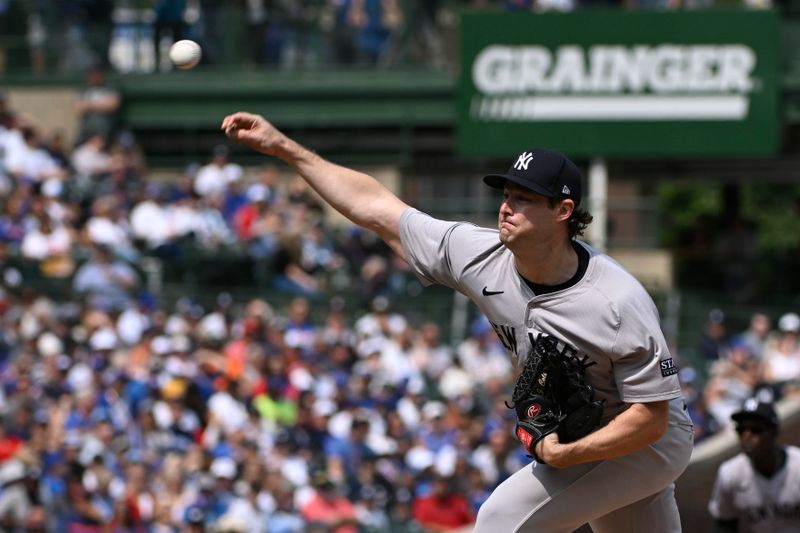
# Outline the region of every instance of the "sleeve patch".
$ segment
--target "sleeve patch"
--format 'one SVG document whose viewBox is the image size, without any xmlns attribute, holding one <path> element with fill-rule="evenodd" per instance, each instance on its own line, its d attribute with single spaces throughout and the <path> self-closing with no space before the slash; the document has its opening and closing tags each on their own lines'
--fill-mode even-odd
<svg viewBox="0 0 800 533">
<path fill-rule="evenodd" d="M 667 377 L 678 373 L 678 369 L 674 362 L 672 357 L 659 361 L 659 365 L 661 370 L 662 377 L 666 378 Z"/>
</svg>

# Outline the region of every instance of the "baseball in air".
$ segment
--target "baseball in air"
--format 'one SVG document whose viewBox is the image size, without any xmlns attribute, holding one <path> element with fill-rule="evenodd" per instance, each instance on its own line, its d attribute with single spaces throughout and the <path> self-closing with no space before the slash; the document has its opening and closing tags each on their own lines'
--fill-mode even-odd
<svg viewBox="0 0 800 533">
<path fill-rule="evenodd" d="M 174 42 L 169 51 L 169 58 L 176 67 L 182 69 L 190 69 L 198 64 L 202 56 L 201 47 L 194 41 L 186 39 Z"/>
</svg>

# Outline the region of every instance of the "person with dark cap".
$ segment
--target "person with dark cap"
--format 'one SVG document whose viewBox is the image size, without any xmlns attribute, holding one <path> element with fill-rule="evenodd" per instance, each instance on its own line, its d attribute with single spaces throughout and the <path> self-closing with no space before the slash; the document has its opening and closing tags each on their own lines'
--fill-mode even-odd
<svg viewBox="0 0 800 533">
<path fill-rule="evenodd" d="M 637 524 L 646 524 L 650 533 L 680 532 L 681 524 L 674 492 L 674 481 L 688 464 L 692 449 L 692 424 L 684 406 L 677 368 L 669 352 L 655 304 L 641 284 L 610 257 L 577 239 L 593 218 L 582 206 L 582 176 L 577 166 L 560 152 L 536 148 L 517 154 L 507 172 L 483 177 L 485 184 L 502 192 L 497 229 L 481 228 L 471 224 L 439 220 L 410 207 L 371 176 L 328 161 L 284 135 L 262 116 L 240 112 L 224 117 L 221 126 L 227 137 L 262 153 L 280 158 L 301 176 L 326 202 L 354 223 L 377 233 L 410 267 L 425 285 L 439 283 L 465 294 L 485 313 L 514 363 L 524 363 L 539 342 L 558 346 L 584 359 L 586 380 L 594 389 L 594 399 L 602 403 L 602 419 L 594 431 L 577 440 L 561 442 L 556 431 L 518 440 L 535 460 L 503 481 L 480 507 L 474 531 L 478 533 L 549 531 L 573 531 L 588 522 L 595 532 L 634 532 Z M 540 413 L 535 404 L 525 411 L 531 419 Z"/>
<path fill-rule="evenodd" d="M 747 533 L 752 532 L 787 533 L 800 531 L 800 447 L 779 444 L 778 439 L 780 429 L 779 418 L 772 403 L 755 397 L 747 400 L 739 411 L 732 415 L 742 452 L 723 463 L 719 468 L 708 507 L 709 511 L 715 522 L 715 533 L 732 532 Z"/>
</svg>

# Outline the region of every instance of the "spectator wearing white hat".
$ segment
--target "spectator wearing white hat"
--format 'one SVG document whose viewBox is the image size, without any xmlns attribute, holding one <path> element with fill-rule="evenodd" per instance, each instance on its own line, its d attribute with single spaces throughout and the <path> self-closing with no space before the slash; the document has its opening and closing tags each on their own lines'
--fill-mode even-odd
<svg viewBox="0 0 800 533">
<path fill-rule="evenodd" d="M 30 467 L 18 458 L 13 458 L 4 462 L 0 468 L 0 531 L 28 531 L 27 527 L 34 507 L 41 505 L 36 494 L 38 485 L 35 476 Z"/>
<path fill-rule="evenodd" d="M 265 259 L 271 256 L 277 248 L 278 240 L 278 235 L 282 225 L 280 214 L 277 210 L 273 209 L 270 203 L 270 190 L 265 184 L 255 183 L 248 188 L 245 197 L 245 202 L 233 213 L 231 223 L 236 234 L 242 241 L 246 243 L 251 256 L 257 259 Z"/>
<path fill-rule="evenodd" d="M 762 374 L 765 382 L 771 384 L 779 395 L 794 395 L 800 393 L 800 317 L 797 313 L 789 312 L 781 316 L 778 322 L 778 333 L 772 342 L 768 343 L 764 351 L 764 356 L 762 364 Z"/>
</svg>

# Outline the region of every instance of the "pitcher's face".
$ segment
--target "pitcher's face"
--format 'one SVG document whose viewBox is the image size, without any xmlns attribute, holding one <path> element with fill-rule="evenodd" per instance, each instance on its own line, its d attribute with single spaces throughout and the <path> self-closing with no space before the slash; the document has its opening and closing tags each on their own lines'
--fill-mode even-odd
<svg viewBox="0 0 800 533">
<path fill-rule="evenodd" d="M 561 220 L 559 202 L 551 208 L 548 198 L 510 182 L 504 187 L 503 200 L 500 206 L 498 216 L 498 227 L 500 234 L 500 241 L 507 246 L 511 247 L 522 242 L 539 242 L 551 239 L 554 235 Z"/>
</svg>

